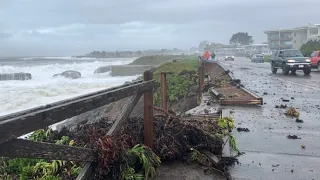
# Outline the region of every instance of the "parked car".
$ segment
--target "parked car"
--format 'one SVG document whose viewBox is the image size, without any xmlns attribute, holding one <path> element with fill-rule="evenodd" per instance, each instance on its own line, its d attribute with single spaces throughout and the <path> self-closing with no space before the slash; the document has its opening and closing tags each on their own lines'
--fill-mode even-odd
<svg viewBox="0 0 320 180">
<path fill-rule="evenodd" d="M 257 62 L 264 63 L 264 55 L 260 54 L 254 54 L 251 59 L 251 62 Z"/>
<path fill-rule="evenodd" d="M 303 70 L 303 71 L 305 75 L 309 75 L 311 72 L 311 60 L 308 58 L 303 56 L 301 52 L 299 50 L 295 49 L 284 49 L 282 50 L 278 50 L 273 53 L 270 59 L 272 73 L 276 73 L 278 69 L 282 69 L 282 73 L 285 75 L 288 75 L 290 70 L 293 74 L 298 70 Z"/>
<path fill-rule="evenodd" d="M 225 57 L 225 61 L 229 60 L 234 61 L 235 60 L 234 55 L 226 55 Z"/>
<path fill-rule="evenodd" d="M 320 70 L 320 50 L 316 51 L 315 51 L 311 54 L 310 58 L 311 62 L 311 67 L 313 68 L 317 68 L 319 72 Z"/>
</svg>

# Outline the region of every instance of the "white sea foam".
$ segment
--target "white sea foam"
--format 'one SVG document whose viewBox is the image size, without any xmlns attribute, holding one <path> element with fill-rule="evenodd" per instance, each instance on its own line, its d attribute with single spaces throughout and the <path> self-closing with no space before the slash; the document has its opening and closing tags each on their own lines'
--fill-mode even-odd
<svg viewBox="0 0 320 180">
<path fill-rule="evenodd" d="M 33 57 L 29 59 L 25 58 L 26 61 L 33 60 L 28 64 L 24 66 L 12 63 L 10 65 L 0 66 L 0 73 L 5 73 L 24 72 L 32 74 L 32 80 L 22 81 L 0 81 L 0 116 L 3 115 L 39 106 L 88 93 L 122 84 L 126 81 L 134 80 L 137 76 L 121 77 L 113 77 L 109 76 L 109 73 L 97 74 L 93 74 L 94 70 L 101 66 L 116 65 L 127 64 L 133 61 L 135 58 L 109 59 L 98 59 L 90 61 L 77 61 L 73 58 L 62 57 L 61 59 L 65 58 L 66 62 L 60 63 L 56 63 L 57 61 L 53 60 L 52 63 L 48 62 L 45 64 L 40 60 L 35 62 Z M 64 71 L 66 70 L 72 70 L 79 71 L 83 77 L 79 79 L 68 79 L 61 77 L 53 77 L 53 75 Z M 48 59 L 58 59 L 55 57 L 48 57 Z"/>
</svg>

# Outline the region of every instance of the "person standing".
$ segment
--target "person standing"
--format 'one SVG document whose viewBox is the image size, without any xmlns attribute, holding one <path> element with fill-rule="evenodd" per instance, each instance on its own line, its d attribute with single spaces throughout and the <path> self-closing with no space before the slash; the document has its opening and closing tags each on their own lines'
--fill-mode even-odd
<svg viewBox="0 0 320 180">
<path fill-rule="evenodd" d="M 203 60 L 207 61 L 208 59 L 209 61 L 210 55 L 208 50 L 207 49 L 204 53 L 203 58 Z"/>
<path fill-rule="evenodd" d="M 212 60 L 214 60 L 216 56 L 214 52 L 212 50 L 211 56 Z"/>
</svg>

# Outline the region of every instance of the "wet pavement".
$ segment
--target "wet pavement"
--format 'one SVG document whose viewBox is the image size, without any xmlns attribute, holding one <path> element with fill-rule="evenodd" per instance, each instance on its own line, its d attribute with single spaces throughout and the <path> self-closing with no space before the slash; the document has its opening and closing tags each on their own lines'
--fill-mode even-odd
<svg viewBox="0 0 320 180">
<path fill-rule="evenodd" d="M 302 72 L 297 71 L 297 75 L 284 76 L 279 69 L 277 74 L 271 74 L 270 63 L 251 63 L 249 59 L 245 58 L 235 58 L 235 61 L 220 61 L 224 66 L 233 72 L 235 77 L 239 79 L 245 87 L 263 98 L 265 104 L 262 106 L 225 106 L 235 112 L 233 114 L 236 123 L 236 127 L 249 128 L 251 132 L 237 132 L 236 128 L 233 132 L 236 139 L 240 151 L 246 153 L 239 157 L 240 164 L 231 169 L 231 173 L 234 179 L 263 180 L 313 180 L 320 179 L 320 73 L 314 70 L 310 76 L 304 76 Z M 276 105 L 284 105 L 295 107 L 300 114 L 299 119 L 303 119 L 303 123 L 297 123 L 295 118 L 288 117 L 283 114 L 287 109 L 275 108 Z M 287 135 L 297 135 L 300 139 L 288 139 Z M 285 102 L 282 100 L 290 100 Z"/>
</svg>

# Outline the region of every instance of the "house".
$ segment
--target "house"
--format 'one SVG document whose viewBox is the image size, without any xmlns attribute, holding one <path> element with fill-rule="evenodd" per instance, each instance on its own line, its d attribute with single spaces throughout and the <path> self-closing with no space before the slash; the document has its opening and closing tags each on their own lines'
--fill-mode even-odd
<svg viewBox="0 0 320 180">
<path fill-rule="evenodd" d="M 299 49 L 302 45 L 310 40 L 320 40 L 320 24 L 309 24 L 307 25 L 302 27 L 298 27 L 290 29 L 279 29 L 264 31 L 265 35 L 266 33 L 268 37 L 268 44 L 270 49 L 273 50 L 290 48 L 294 48 Z"/>
</svg>

